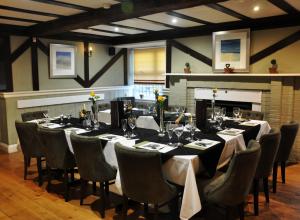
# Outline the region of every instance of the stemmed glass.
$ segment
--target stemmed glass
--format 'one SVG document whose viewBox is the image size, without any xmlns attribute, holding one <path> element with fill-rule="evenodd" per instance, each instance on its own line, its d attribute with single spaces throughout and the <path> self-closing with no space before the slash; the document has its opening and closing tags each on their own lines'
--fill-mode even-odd
<svg viewBox="0 0 300 220">
<path fill-rule="evenodd" d="M 61 114 L 60 117 L 60 125 L 64 125 L 64 121 L 63 123 L 64 119 L 64 114 Z"/>
<path fill-rule="evenodd" d="M 43 113 L 43 115 L 45 118 L 46 127 L 50 122 L 50 121 L 48 113 Z"/>
<path fill-rule="evenodd" d="M 191 134 L 190 142 L 193 142 L 194 140 L 195 130 L 196 132 L 195 122 L 196 121 L 192 120 L 189 122 L 190 126 L 190 136 Z"/>
<path fill-rule="evenodd" d="M 173 144 L 171 140 L 173 135 L 174 128 L 174 124 L 171 123 L 173 122 L 168 121 L 166 124 L 166 130 L 168 135 L 169 141 L 168 145 L 173 146 Z"/>
<path fill-rule="evenodd" d="M 126 133 L 127 127 L 127 119 L 122 119 L 121 122 L 122 129 L 124 133 L 124 137 L 127 137 Z"/>
<path fill-rule="evenodd" d="M 184 126 L 182 124 L 178 124 L 176 128 L 174 128 L 174 131 L 178 139 L 178 141 L 177 146 L 181 146 L 182 144 L 180 142 L 180 138 L 183 133 L 184 129 Z"/>
<path fill-rule="evenodd" d="M 70 126 L 71 124 L 71 120 L 72 116 L 73 115 L 69 114 L 67 116 L 68 121 L 67 125 Z"/>
<path fill-rule="evenodd" d="M 131 138 L 137 137 L 136 136 L 134 133 L 134 129 L 136 126 L 136 118 L 134 116 L 130 116 L 128 119 L 128 124 L 132 131 Z"/>
<path fill-rule="evenodd" d="M 236 107 L 234 107 L 233 110 L 233 115 L 234 115 L 237 120 L 240 114 L 240 108 Z"/>
</svg>

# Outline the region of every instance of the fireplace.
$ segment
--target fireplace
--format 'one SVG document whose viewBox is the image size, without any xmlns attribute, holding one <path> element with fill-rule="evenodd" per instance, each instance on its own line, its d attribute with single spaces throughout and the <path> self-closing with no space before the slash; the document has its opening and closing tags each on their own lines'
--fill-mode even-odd
<svg viewBox="0 0 300 220">
<path fill-rule="evenodd" d="M 228 101 L 216 100 L 215 105 L 215 106 L 219 107 L 226 108 L 226 112 L 228 116 L 232 116 L 233 108 L 235 107 L 239 107 L 241 109 L 248 110 L 252 110 L 252 103 L 250 102 L 246 102 Z M 211 100 L 206 100 L 207 106 L 208 107 L 212 106 L 211 105 Z"/>
</svg>

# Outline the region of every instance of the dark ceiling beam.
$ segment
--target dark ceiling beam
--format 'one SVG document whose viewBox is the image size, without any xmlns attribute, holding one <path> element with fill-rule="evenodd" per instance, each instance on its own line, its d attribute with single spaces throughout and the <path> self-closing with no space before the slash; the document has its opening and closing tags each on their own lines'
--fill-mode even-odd
<svg viewBox="0 0 300 220">
<path fill-rule="evenodd" d="M 85 28 L 101 24 L 106 24 L 123 20 L 128 19 L 135 18 L 148 15 L 166 11 L 170 11 L 185 8 L 208 4 L 210 3 L 221 2 L 226 0 L 163 0 L 157 1 L 132 0 L 133 6 L 133 11 L 130 13 L 124 11 L 122 5 L 124 4 L 118 4 L 112 5 L 110 9 L 108 10 L 102 8 L 83 13 L 70 16 L 53 21 L 48 21 L 47 23 L 40 25 L 38 24 L 31 28 L 30 32 L 34 35 L 43 36 L 56 34 L 82 28 Z M 45 0 L 37 0 L 39 1 L 50 2 Z"/>
<path fill-rule="evenodd" d="M 193 27 L 177 30 L 167 30 L 148 33 L 138 34 L 130 36 L 122 37 L 116 37 L 111 40 L 111 43 L 114 45 L 151 41 L 172 39 L 186 37 L 199 36 L 208 35 L 216 31 L 222 31 L 238 29 L 245 28 L 249 28 L 252 30 L 258 30 L 276 28 L 282 27 L 295 26 L 300 25 L 300 12 L 296 15 L 284 15 L 264 18 L 254 19 L 243 21 L 237 21 L 208 25 Z"/>
<path fill-rule="evenodd" d="M 94 31 L 99 31 L 107 33 L 116 34 L 117 34 L 124 36 L 128 34 L 124 33 L 115 31 L 104 30 L 96 28 L 87 28 Z"/>
<path fill-rule="evenodd" d="M 42 38 L 55 39 L 57 39 L 71 41 L 77 41 L 81 42 L 86 41 L 92 43 L 107 44 L 111 44 L 111 41 L 112 37 L 101 36 L 97 35 L 90 34 L 86 34 L 74 32 L 71 32 L 67 33 L 60 34 L 54 35 L 50 35 Z"/>
<path fill-rule="evenodd" d="M 49 4 L 63 7 L 75 9 L 80 10 L 86 11 L 95 10 L 92 8 L 83 6 L 69 3 L 62 2 L 51 0 L 32 0 L 30 1 L 34 1 L 36 2 Z"/>
<path fill-rule="evenodd" d="M 171 12 L 166 12 L 167 15 L 168 13 L 168 15 L 183 19 L 198 23 L 205 24 L 211 24 L 213 23 L 200 19 L 185 15 L 186 14 L 182 14 L 174 11 L 169 11 Z"/>
<path fill-rule="evenodd" d="M 112 23 L 107 25 L 111 26 L 116 27 L 129 29 L 139 31 L 145 31 L 146 32 L 151 31 L 153 30 L 144 29 L 139 27 L 139 28 L 129 26 L 117 24 Z"/>
<path fill-rule="evenodd" d="M 168 24 L 152 20 L 143 18 L 136 18 L 144 21 L 150 22 L 157 25 L 163 26 L 169 28 L 176 29 L 177 28 L 181 28 L 181 27 Z"/>
<path fill-rule="evenodd" d="M 13 11 L 18 12 L 33 14 L 38 15 L 53 17 L 64 17 L 63 15 L 53 14 L 54 13 L 49 13 L 38 11 L 29 10 L 25 9 L 12 7 L 8 6 L 0 5 L 0 9 Z"/>
<path fill-rule="evenodd" d="M 15 17 L 5 16 L 1 16 L 0 14 L 0 19 L 4 19 L 16 21 L 26 22 L 35 23 L 43 23 L 43 21 L 30 19 L 19 18 Z"/>
<path fill-rule="evenodd" d="M 239 19 L 242 20 L 250 20 L 250 18 L 246 16 L 236 12 L 219 4 L 214 3 L 206 5 L 211 8 L 219 11 L 226 14 Z"/>
<path fill-rule="evenodd" d="M 17 35 L 26 35 L 28 34 L 26 30 L 26 27 L 14 25 L 0 24 L 0 36 Z"/>
<path fill-rule="evenodd" d="M 282 0 L 267 0 L 271 3 L 281 9 L 287 13 L 291 14 L 295 14 L 298 13 L 298 10 L 296 9 L 287 2 Z"/>
</svg>

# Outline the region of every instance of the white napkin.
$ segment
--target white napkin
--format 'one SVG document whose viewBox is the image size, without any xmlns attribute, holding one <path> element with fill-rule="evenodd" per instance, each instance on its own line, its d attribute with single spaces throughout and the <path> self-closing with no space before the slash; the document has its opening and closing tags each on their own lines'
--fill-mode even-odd
<svg viewBox="0 0 300 220">
<path fill-rule="evenodd" d="M 47 123 L 49 124 L 44 124 L 41 126 L 52 129 L 57 128 L 63 127 L 65 125 L 62 125 L 54 123 Z"/>
<path fill-rule="evenodd" d="M 136 147 L 136 148 L 150 150 L 154 151 L 158 151 L 162 153 L 166 153 L 170 151 L 175 149 L 176 148 L 167 145 L 153 142 L 146 142 L 141 144 L 137 146 Z"/>
<path fill-rule="evenodd" d="M 244 130 L 240 129 L 232 128 L 228 128 L 230 129 L 226 129 L 219 132 L 217 133 L 220 134 L 229 135 L 236 136 L 244 132 Z"/>
</svg>

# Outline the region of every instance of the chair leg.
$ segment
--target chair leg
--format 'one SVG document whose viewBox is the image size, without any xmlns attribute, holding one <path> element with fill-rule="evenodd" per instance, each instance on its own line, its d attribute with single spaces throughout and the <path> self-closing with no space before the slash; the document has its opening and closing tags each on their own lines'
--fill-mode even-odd
<svg viewBox="0 0 300 220">
<path fill-rule="evenodd" d="M 238 205 L 238 209 L 240 220 L 244 220 L 244 202 Z"/>
<path fill-rule="evenodd" d="M 126 220 L 127 215 L 128 203 L 128 199 L 124 194 L 123 197 L 123 203 L 122 214 L 122 218 L 120 219 L 125 220 Z"/>
<path fill-rule="evenodd" d="M 27 178 L 28 163 L 28 158 L 24 156 L 24 180 L 28 179 Z"/>
<path fill-rule="evenodd" d="M 86 195 L 87 181 L 86 181 L 82 179 L 80 179 L 81 184 L 80 195 L 81 193 L 80 198 L 80 205 L 83 205 L 83 201 Z"/>
<path fill-rule="evenodd" d="M 148 219 L 148 203 L 144 203 L 144 215 L 145 219 Z"/>
<path fill-rule="evenodd" d="M 105 218 L 105 194 L 104 183 L 100 183 L 100 194 L 102 202 L 101 208 L 100 210 L 100 214 L 102 218 Z"/>
<path fill-rule="evenodd" d="M 267 203 L 269 203 L 269 188 L 268 181 L 268 177 L 264 177 L 263 180 L 263 185 L 265 197 Z"/>
<path fill-rule="evenodd" d="M 285 174 L 286 162 L 284 161 L 285 162 L 281 162 L 281 169 L 282 183 L 285 184 Z"/>
<path fill-rule="evenodd" d="M 276 193 L 277 183 L 277 176 L 278 162 L 275 162 L 273 166 L 273 177 L 272 181 L 273 187 L 273 193 Z"/>
<path fill-rule="evenodd" d="M 257 217 L 259 213 L 259 179 L 254 179 L 253 182 L 253 188 L 254 204 L 254 212 Z"/>
<path fill-rule="evenodd" d="M 38 174 L 38 178 L 39 186 L 42 186 L 43 182 L 42 163 L 41 157 L 37 157 L 37 164 Z"/>
<path fill-rule="evenodd" d="M 172 216 L 172 219 L 179 219 L 179 212 L 178 201 L 179 197 L 177 196 L 171 201 L 170 206 L 170 208 Z"/>
<path fill-rule="evenodd" d="M 65 169 L 64 172 L 64 185 L 65 189 L 64 196 L 65 202 L 68 202 L 69 198 L 69 178 L 67 169 Z"/>
<path fill-rule="evenodd" d="M 74 172 L 75 172 L 73 167 L 70 171 L 71 175 L 71 181 L 74 182 L 75 180 Z"/>
<path fill-rule="evenodd" d="M 157 220 L 158 218 L 158 206 L 156 203 L 154 206 L 154 218 L 152 219 Z"/>
<path fill-rule="evenodd" d="M 47 174 L 47 178 L 48 182 L 47 187 L 47 191 L 50 191 L 51 183 L 52 175 L 51 174 L 51 170 L 49 166 L 47 165 L 46 164 Z"/>
</svg>

